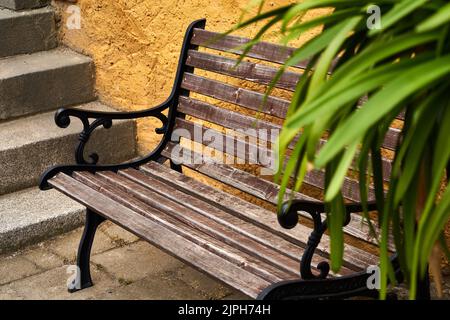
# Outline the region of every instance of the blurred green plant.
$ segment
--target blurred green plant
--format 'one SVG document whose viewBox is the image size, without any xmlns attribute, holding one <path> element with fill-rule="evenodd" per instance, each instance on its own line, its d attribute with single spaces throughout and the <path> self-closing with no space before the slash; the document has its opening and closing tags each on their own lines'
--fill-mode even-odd
<svg viewBox="0 0 450 320">
<path fill-rule="evenodd" d="M 433 269 L 440 267 L 440 258 L 432 254 L 438 242 L 443 246 L 444 252 L 448 253 L 443 231 L 450 216 L 450 189 L 448 182 L 450 149 L 450 2 L 442 0 L 307 0 L 263 12 L 264 0 L 252 0 L 248 7 L 257 6 L 257 12 L 246 18 L 250 11 L 245 11 L 239 22 L 230 32 L 258 23 L 263 23 L 255 37 L 242 48 L 241 60 L 269 30 L 276 30 L 281 42 L 286 45 L 297 39 L 306 31 L 322 26 L 322 31 L 296 50 L 284 64 L 268 88 L 267 96 L 284 71 L 302 61 L 309 61 L 307 68 L 297 85 L 277 146 L 279 172 L 275 177 L 281 185 L 279 200 L 281 205 L 290 177 L 294 177 L 295 190 L 300 189 L 307 167 L 325 170 L 325 197 L 331 241 L 331 266 L 334 271 L 340 270 L 343 259 L 343 244 L 344 199 L 341 193 L 342 184 L 354 158 L 358 164 L 361 201 L 367 207 L 368 185 L 373 181 L 379 211 L 381 284 L 380 297 L 385 299 L 389 280 L 396 283 L 389 257 L 388 237 L 392 233 L 402 270 L 410 287 L 410 298 L 415 298 L 418 280 L 425 275 L 430 258 Z M 405 118 L 393 163 L 389 186 L 386 195 L 383 180 L 381 145 L 390 125 L 403 110 Z M 380 29 L 369 28 L 368 19 L 374 8 L 381 11 Z M 331 13 L 305 21 L 306 11 L 319 8 L 329 8 Z M 320 139 L 328 131 L 329 141 L 318 152 Z M 287 147 L 299 133 L 301 138 L 296 141 L 294 150 L 290 154 Z M 365 97 L 367 101 L 358 107 L 358 102 Z M 366 208 L 364 215 L 370 224 Z"/>
</svg>

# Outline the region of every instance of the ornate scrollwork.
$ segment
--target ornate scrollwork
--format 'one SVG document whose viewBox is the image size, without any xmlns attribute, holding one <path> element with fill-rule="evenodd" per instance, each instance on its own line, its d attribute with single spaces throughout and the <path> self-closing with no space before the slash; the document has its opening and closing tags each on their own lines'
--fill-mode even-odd
<svg viewBox="0 0 450 320">
<path fill-rule="evenodd" d="M 317 276 L 312 271 L 313 269 L 311 265 L 312 259 L 324 233 L 327 229 L 327 219 L 322 219 L 322 215 L 325 211 L 325 207 L 323 203 L 304 200 L 293 200 L 291 203 L 287 202 L 283 205 L 282 209 L 278 216 L 278 220 L 281 226 L 288 229 L 294 228 L 298 222 L 298 211 L 304 211 L 311 215 L 314 225 L 314 227 L 308 239 L 305 250 L 301 258 L 300 271 L 302 279 L 307 280 L 325 279 L 329 275 L 330 267 L 328 262 L 324 261 L 320 262 L 316 267 L 320 272 Z M 351 213 L 356 212 L 362 212 L 362 204 L 346 204 L 346 217 L 344 223 L 344 227 L 351 221 Z M 370 202 L 367 207 L 371 211 L 376 209 L 376 203 Z"/>
<path fill-rule="evenodd" d="M 298 211 L 304 211 L 310 214 L 314 223 L 314 229 L 310 235 L 304 252 L 301 259 L 300 270 L 300 274 L 303 280 L 320 279 L 324 279 L 328 276 L 330 268 L 328 262 L 323 261 L 318 264 L 316 268 L 320 271 L 319 275 L 315 275 L 312 271 L 311 263 L 316 249 L 320 242 L 323 234 L 327 228 L 326 220 L 322 221 L 321 213 L 325 211 L 323 203 L 301 200 L 295 200 L 290 203 L 285 203 L 283 206 L 281 211 L 278 216 L 278 220 L 281 226 L 288 229 L 294 228 L 298 222 Z"/>
<path fill-rule="evenodd" d="M 302 256 L 301 261 L 300 272 L 303 279 L 324 279 L 328 276 L 330 269 L 329 263 L 325 261 L 321 261 L 317 266 L 321 273 L 317 276 L 312 273 L 312 266 L 311 268 L 312 259 L 317 248 L 320 243 L 322 236 L 327 229 L 327 225 L 326 220 L 322 222 L 321 214 L 317 212 L 309 212 L 313 218 L 314 224 L 314 229 L 310 235 L 306 246 L 305 251 Z"/>
<path fill-rule="evenodd" d="M 92 134 L 97 128 L 102 127 L 109 130 L 112 126 L 112 121 L 114 120 L 131 118 L 131 116 L 136 117 L 150 116 L 158 119 L 162 122 L 162 126 L 154 130 L 158 134 L 163 134 L 167 132 L 169 122 L 167 116 L 161 112 L 166 108 L 160 108 L 149 113 L 145 112 L 141 113 L 137 112 L 138 113 L 108 113 L 84 111 L 78 109 L 62 108 L 55 114 L 55 123 L 62 128 L 66 128 L 70 125 L 71 121 L 70 117 L 72 116 L 77 118 L 82 122 L 83 128 L 82 132 L 78 135 L 78 143 L 75 150 L 75 159 L 77 164 L 88 165 L 96 165 L 99 160 L 98 154 L 94 152 L 89 155 L 89 159 L 85 159 L 85 148 Z"/>
</svg>

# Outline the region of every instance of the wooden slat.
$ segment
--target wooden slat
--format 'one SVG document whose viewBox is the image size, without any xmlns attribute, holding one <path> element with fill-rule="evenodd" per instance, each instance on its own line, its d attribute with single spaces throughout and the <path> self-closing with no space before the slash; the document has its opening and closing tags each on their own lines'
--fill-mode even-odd
<svg viewBox="0 0 450 320">
<path fill-rule="evenodd" d="M 269 181 L 262 179 L 251 174 L 233 167 L 218 162 L 213 159 L 209 158 L 204 161 L 182 162 L 183 165 L 191 169 L 199 172 L 209 177 L 243 191 L 262 200 L 269 202 L 277 206 L 279 185 Z M 363 220 L 361 216 L 357 215 L 352 215 L 352 219 L 349 224 L 343 230 L 348 234 L 361 240 L 374 244 L 377 242 L 370 236 L 369 227 Z M 283 200 L 288 201 L 291 195 L 296 199 L 312 201 L 318 200 L 298 192 L 294 192 L 288 189 Z M 170 144 L 163 152 L 166 157 L 170 157 L 174 144 Z M 303 211 L 300 215 L 310 219 L 310 215 Z M 390 242 L 390 250 L 394 250 L 394 245 Z M 184 161 L 180 157 L 173 160 Z M 201 156 L 197 154 L 197 157 Z"/>
<path fill-rule="evenodd" d="M 230 194 L 202 183 L 168 168 L 155 162 L 151 162 L 141 167 L 145 172 L 184 192 L 192 194 L 233 214 L 238 214 L 245 215 L 252 223 L 265 225 L 272 232 L 288 239 L 292 242 L 300 244 L 306 240 L 310 235 L 311 229 L 305 226 L 300 224 L 295 228 L 291 230 L 287 230 L 280 227 L 275 217 L 274 213 L 268 214 L 258 206 L 250 203 Z M 347 244 L 345 244 L 345 248 L 346 256 L 344 264 L 348 268 L 361 270 L 369 265 L 377 263 L 377 257 L 371 254 Z M 321 242 L 318 247 L 317 253 L 325 257 L 329 257 L 329 240 L 328 236 L 324 235 Z"/>
<path fill-rule="evenodd" d="M 270 228 L 263 224 L 256 225 L 254 221 L 250 221 L 247 216 L 244 216 L 233 211 L 234 215 L 212 204 L 190 194 L 185 193 L 155 178 L 135 170 L 122 170 L 119 174 L 139 184 L 172 200 L 204 216 L 213 221 L 225 226 L 230 229 L 255 241 L 269 247 L 283 255 L 288 256 L 296 261 L 299 259 L 299 252 L 303 251 L 304 242 L 300 246 L 288 241 L 282 237 L 272 233 Z M 266 215 L 273 218 L 272 213 L 260 208 L 260 215 Z M 295 264 L 295 272 L 299 264 Z"/>
<path fill-rule="evenodd" d="M 221 51 L 233 53 L 239 55 L 243 53 L 241 46 L 244 45 L 250 41 L 248 38 L 228 35 L 224 36 L 219 33 L 209 31 L 202 29 L 195 29 L 191 43 L 197 45 L 208 48 Z M 281 64 L 284 64 L 287 59 L 292 55 L 296 48 L 279 45 L 272 43 L 262 41 L 255 44 L 252 48 L 246 55 L 248 57 Z M 303 61 L 293 66 L 302 69 L 306 68 L 308 61 Z M 396 118 L 403 121 L 405 114 L 403 110 Z M 367 101 L 367 97 L 363 97 L 360 102 L 362 104 Z"/>
<path fill-rule="evenodd" d="M 268 66 L 251 62 L 243 61 L 237 65 L 238 60 L 194 50 L 189 50 L 188 57 L 186 61 L 186 64 L 193 67 L 234 77 L 266 85 L 270 84 L 277 73 L 278 69 Z M 287 71 L 286 70 L 277 82 L 275 86 L 278 88 L 294 91 L 301 74 L 293 72 Z"/>
<path fill-rule="evenodd" d="M 275 114 L 275 109 L 278 117 L 284 118 L 289 103 L 285 100 L 270 97 L 267 104 L 261 105 L 263 95 L 247 90 L 242 89 L 204 78 L 192 74 L 186 73 L 184 79 L 182 87 L 186 89 L 222 100 L 222 101 L 234 103 L 257 111 L 261 111 L 270 114 Z M 181 107 L 190 111 L 180 111 L 200 118 L 207 121 L 217 123 L 230 128 L 228 121 L 243 117 L 248 121 L 238 123 L 241 127 L 234 124 L 233 128 L 238 129 L 242 129 L 253 128 L 260 123 L 264 124 L 266 128 L 271 128 L 281 130 L 281 126 L 276 125 L 259 119 L 257 120 L 253 117 L 221 108 L 218 108 L 208 103 L 195 99 L 184 97 L 180 97 L 180 103 Z M 400 130 L 395 128 L 389 128 L 384 140 L 382 147 L 391 150 L 395 150 L 400 133 Z M 218 119 L 206 113 L 212 109 L 214 109 L 215 114 L 220 113 L 222 118 Z M 390 170 L 385 172 L 385 177 L 390 177 Z M 323 139 L 322 143 L 326 142 Z"/>
<path fill-rule="evenodd" d="M 208 103 L 191 98 L 185 97 L 180 97 L 178 111 L 196 118 L 220 125 L 226 128 L 237 130 L 243 130 L 247 129 L 247 135 L 261 139 L 255 130 L 262 129 L 267 130 L 268 137 L 265 139 L 272 143 L 275 142 L 282 127 L 276 124 L 262 120 L 236 112 L 217 107 Z M 392 161 L 383 157 L 382 161 L 383 169 L 383 177 L 385 181 L 389 181 L 392 167 Z M 293 149 L 298 139 L 294 139 L 287 148 Z M 326 143 L 326 139 L 321 139 L 320 146 L 321 147 Z M 354 170 L 358 170 L 356 162 L 351 165 Z"/>
<path fill-rule="evenodd" d="M 180 97 L 178 108 L 178 111 L 199 119 L 205 120 L 211 123 L 217 124 L 226 128 L 236 130 L 242 130 L 250 136 L 259 138 L 258 132 L 255 130 L 267 130 L 268 137 L 265 140 L 274 144 L 282 127 L 274 123 L 254 118 L 244 114 L 221 108 L 215 106 L 202 101 L 186 97 Z"/>
<path fill-rule="evenodd" d="M 266 101 L 263 105 L 264 94 L 259 93 L 254 91 L 245 89 L 218 81 L 210 79 L 197 75 L 189 73 L 185 73 L 183 78 L 182 85 L 183 88 L 203 95 L 251 109 L 255 111 L 260 111 L 284 119 L 286 115 L 290 102 L 286 100 L 269 95 Z"/>
<path fill-rule="evenodd" d="M 113 222 L 121 226 L 158 247 L 164 251 L 175 256 L 198 269 L 254 298 L 265 288 L 271 283 L 255 275 L 212 253 L 206 249 L 193 243 L 188 241 L 183 237 L 153 221 L 114 201 L 102 194 L 64 174 L 59 174 L 49 181 L 52 186 L 95 212 L 104 216 Z"/>
<path fill-rule="evenodd" d="M 223 134 L 213 129 L 209 129 L 192 122 L 177 117 L 175 128 L 184 130 L 177 130 L 177 134 L 191 140 L 205 145 L 217 150 L 239 158 L 248 163 L 257 164 L 264 166 L 270 166 L 270 163 L 260 163 L 261 155 L 265 156 L 269 159 L 274 159 L 273 151 L 262 146 L 258 146 L 249 141 L 245 141 L 238 137 Z M 358 181 L 346 177 L 344 180 L 342 190 L 344 197 L 352 201 L 358 202 L 360 201 Z M 318 188 L 323 189 L 325 176 L 323 171 L 311 171 L 306 173 L 304 181 L 308 184 Z M 203 138 L 206 131 L 215 139 L 213 144 Z M 374 199 L 374 190 L 370 186 L 368 194 L 369 201 Z M 219 150 L 218 146 L 226 150 Z M 243 148 L 239 146 L 248 146 Z"/>
<path fill-rule="evenodd" d="M 277 204 L 278 193 L 280 186 L 272 182 L 265 180 L 245 171 L 239 169 L 219 162 L 214 159 L 204 156 L 192 151 L 194 161 L 187 162 L 173 152 L 176 144 L 170 142 L 167 147 L 163 150 L 162 155 L 193 170 L 197 171 L 208 176 L 209 177 L 229 185 L 273 204 Z M 320 201 L 316 199 L 300 193 L 296 193 L 296 199 L 312 201 Z M 288 199 L 290 194 L 288 189 L 288 193 L 284 196 Z"/>
<path fill-rule="evenodd" d="M 172 194 L 182 195 L 173 188 L 167 191 L 172 193 L 159 194 L 150 188 L 158 186 L 160 191 L 164 185 L 155 181 L 135 169 L 121 171 L 120 175 L 110 172 L 100 172 L 96 174 L 105 179 L 141 201 L 153 207 L 170 215 L 174 218 L 194 228 L 249 254 L 278 268 L 294 275 L 298 269 L 298 254 L 301 249 L 279 237 L 233 216 L 219 209 L 204 202 L 196 201 L 192 196 L 182 204 L 171 199 Z"/>
<path fill-rule="evenodd" d="M 154 208 L 135 198 L 125 192 L 116 186 L 107 183 L 102 179 L 90 173 L 84 172 L 74 172 L 74 178 L 94 189 L 101 192 L 113 200 L 166 227 L 174 232 L 216 254 L 242 268 L 256 274 L 269 282 L 275 282 L 292 278 L 298 278 L 298 275 L 283 271 L 252 256 L 210 236 L 204 233 L 194 229 L 165 213 L 156 211 Z"/>
<path fill-rule="evenodd" d="M 394 128 L 391 127 L 386 133 L 383 144 L 381 145 L 385 148 L 390 150 L 395 151 L 397 146 L 400 135 L 401 130 Z"/>
<path fill-rule="evenodd" d="M 194 33 L 191 42 L 193 44 L 213 49 L 237 54 L 241 54 L 242 50 L 238 48 L 247 43 L 250 39 L 242 37 L 226 35 L 228 36 L 223 36 L 219 33 L 208 31 L 201 29 L 194 29 Z M 294 48 L 261 41 L 253 46 L 251 50 L 246 54 L 249 57 L 282 64 L 291 56 L 295 49 Z M 306 68 L 307 62 L 300 62 L 294 66 L 302 69 Z"/>
<path fill-rule="evenodd" d="M 175 188 L 171 185 L 154 176 L 145 174 L 145 172 L 128 169 L 119 171 L 120 175 L 181 205 L 196 212 L 208 219 L 203 219 L 203 224 L 207 224 L 209 229 L 213 226 L 210 221 L 216 222 L 235 232 L 237 235 L 230 235 L 239 242 L 239 237 L 243 236 L 253 240 L 278 252 L 274 257 L 276 262 L 270 261 L 277 268 L 281 270 L 288 268 L 292 275 L 296 275 L 300 261 L 299 258 L 302 253 L 305 243 L 300 239 L 278 235 L 273 229 L 273 213 L 262 208 L 252 208 L 257 211 L 258 220 L 251 219 L 247 214 L 231 210 L 224 210 L 215 204 L 206 201 L 202 198 Z M 286 260 L 284 256 L 287 256 L 296 262 L 292 265 L 279 266 L 279 264 Z M 341 271 L 340 275 L 352 273 L 350 269 L 345 267 Z M 139 186 L 134 186 L 128 191 L 135 194 Z M 324 259 L 315 257 L 312 262 L 317 264 Z M 256 247 L 254 251 L 248 253 L 252 255 L 260 255 Z M 261 222 L 271 220 L 270 227 L 266 224 Z M 202 220 L 197 214 L 194 219 Z M 185 219 L 186 211 L 183 211 L 183 219 Z M 239 247 L 243 243 L 237 243 Z M 278 231 L 280 226 L 276 226 Z M 248 211 L 249 205 L 246 206 Z"/>
<path fill-rule="evenodd" d="M 262 146 L 257 146 L 250 142 L 234 136 L 222 134 L 216 130 L 205 127 L 178 117 L 175 122 L 175 134 L 173 138 L 182 137 L 198 143 L 212 148 L 219 151 L 225 151 L 223 150 L 218 150 L 219 146 L 224 148 L 226 153 L 237 157 L 243 161 L 254 164 L 261 164 L 258 158 L 258 154 L 262 154 L 267 155 L 268 158 L 272 157 L 272 151 Z M 214 146 L 213 147 L 213 142 L 218 145 Z M 206 131 L 209 134 L 205 135 Z"/>
</svg>

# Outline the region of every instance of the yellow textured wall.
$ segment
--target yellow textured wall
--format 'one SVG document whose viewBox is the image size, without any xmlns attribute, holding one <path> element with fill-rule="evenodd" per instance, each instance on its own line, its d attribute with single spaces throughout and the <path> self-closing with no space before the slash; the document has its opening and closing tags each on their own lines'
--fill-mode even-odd
<svg viewBox="0 0 450 320">
<path fill-rule="evenodd" d="M 101 0 L 80 0 L 76 3 L 81 9 L 82 24 L 80 30 L 69 30 L 66 26 L 68 2 L 54 1 L 61 19 L 60 28 L 61 41 L 70 47 L 93 57 L 96 65 L 97 87 L 98 94 L 101 100 L 123 110 L 135 110 L 144 109 L 163 101 L 168 95 L 171 89 L 183 36 L 189 23 L 196 19 L 207 17 L 207 30 L 226 31 L 238 21 L 242 9 L 248 4 L 247 0 Z M 156 125 L 154 121 L 146 120 L 138 122 L 138 139 L 139 151 L 143 153 L 156 143 L 152 128 Z M 278 0 L 276 1 L 267 1 L 267 9 L 292 2 L 292 0 Z M 250 36 L 255 33 L 256 27 L 237 32 L 241 35 Z M 312 35 L 306 34 L 303 41 Z"/>
</svg>

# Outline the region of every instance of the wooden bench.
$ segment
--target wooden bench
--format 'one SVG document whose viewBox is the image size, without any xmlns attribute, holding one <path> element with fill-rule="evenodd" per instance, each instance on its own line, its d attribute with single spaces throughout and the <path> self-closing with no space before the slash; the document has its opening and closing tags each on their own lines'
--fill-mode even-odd
<svg viewBox="0 0 450 320">
<path fill-rule="evenodd" d="M 263 42 L 256 45 L 247 55 L 259 63 L 244 61 L 235 69 L 239 50 L 235 49 L 249 39 L 232 36 L 220 37 L 215 33 L 204 30 L 205 20 L 199 20 L 190 25 L 185 36 L 173 89 L 167 101 L 151 109 L 129 113 L 109 113 L 86 111 L 75 109 L 60 109 L 55 117 L 58 127 L 68 127 L 71 117 L 79 118 L 84 126 L 76 152 L 77 165 L 52 167 L 43 175 L 40 186 L 43 190 L 55 188 L 87 207 L 86 223 L 79 249 L 77 263 L 81 271 L 80 284 L 72 291 L 92 286 L 89 268 L 90 252 L 96 229 L 106 218 L 185 262 L 253 298 L 266 299 L 298 299 L 343 298 L 357 295 L 377 297 L 379 291 L 367 289 L 367 267 L 378 264 L 374 240 L 369 235 L 368 227 L 359 214 L 349 215 L 360 211 L 358 181 L 346 177 L 342 192 L 351 203 L 347 207 L 349 217 L 345 230 L 348 240 L 345 245 L 345 262 L 339 274 L 330 274 L 328 264 L 330 241 L 325 233 L 326 223 L 323 205 L 319 198 L 296 192 L 292 209 L 282 213 L 277 221 L 275 209 L 279 187 L 269 179 L 252 174 L 246 166 L 234 166 L 200 154 L 198 149 L 191 150 L 191 144 L 179 143 L 189 139 L 199 144 L 210 145 L 196 133 L 208 131 L 198 120 L 211 124 L 215 139 L 224 142 L 244 143 L 238 134 L 234 138 L 221 129 L 236 130 L 249 128 L 278 130 L 289 105 L 289 99 L 272 96 L 262 105 L 264 94 L 250 88 L 268 84 L 277 71 L 276 65 L 286 60 L 294 49 Z M 155 116 L 163 125 L 155 131 L 162 136 L 160 144 L 146 157 L 120 165 L 97 165 L 98 156 L 94 154 L 86 161 L 84 148 L 92 132 L 100 126 L 110 128 L 113 120 L 134 119 Z M 255 157 L 251 150 L 271 155 L 270 147 L 249 141 L 245 152 L 237 152 L 237 146 L 224 151 L 247 160 Z M 294 90 L 304 64 L 298 64 L 299 72 L 291 71 L 285 73 L 276 86 L 285 93 Z M 316 191 L 323 187 L 324 172 L 314 171 L 307 174 L 305 183 Z M 395 149 L 399 131 L 391 127 L 382 146 L 390 151 Z M 383 163 L 386 182 L 391 168 L 391 161 L 384 158 Z M 185 175 L 187 169 L 198 174 Z M 192 156 L 187 161 L 183 154 Z M 368 194 L 373 199 L 373 189 Z"/>
</svg>

